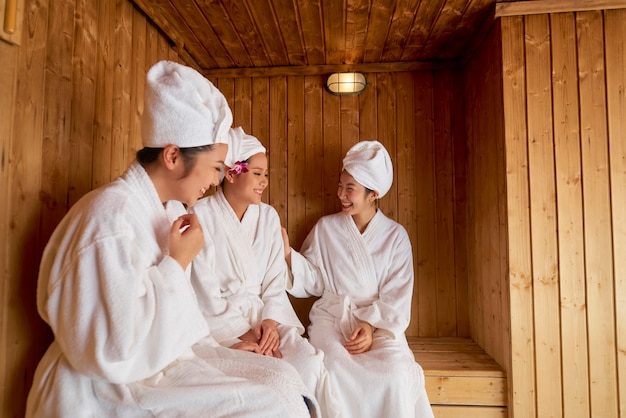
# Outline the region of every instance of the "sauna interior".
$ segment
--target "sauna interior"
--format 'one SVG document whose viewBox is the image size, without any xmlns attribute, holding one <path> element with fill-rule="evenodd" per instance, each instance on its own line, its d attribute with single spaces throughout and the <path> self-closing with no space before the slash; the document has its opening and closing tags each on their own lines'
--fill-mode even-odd
<svg viewBox="0 0 626 418">
<path fill-rule="evenodd" d="M 140 130 L 145 72 L 157 60 L 168 59 L 196 67 L 224 93 L 233 111 L 234 124 L 257 136 L 269 150 L 270 186 L 263 199 L 276 208 L 296 250 L 318 218 L 339 209 L 335 190 L 343 153 L 358 140 L 379 139 L 390 151 L 395 170 L 393 188 L 380 202 L 380 210 L 406 227 L 412 241 L 415 272 L 412 318 L 407 334 L 416 357 L 426 370 L 428 394 L 437 418 L 626 417 L 626 0 L 540 0 L 518 1 L 472 0 L 238 0 L 234 1 L 166 0 L 0 0 L 4 23 L 0 43 L 0 417 L 22 417 L 34 370 L 53 336 L 38 315 L 35 300 L 38 265 L 45 244 L 63 215 L 81 196 L 121 175 L 141 145 Z M 355 70 L 366 74 L 368 86 L 360 96 L 335 96 L 324 88 L 330 73 Z M 292 301 L 305 324 L 311 300 Z"/>
</svg>

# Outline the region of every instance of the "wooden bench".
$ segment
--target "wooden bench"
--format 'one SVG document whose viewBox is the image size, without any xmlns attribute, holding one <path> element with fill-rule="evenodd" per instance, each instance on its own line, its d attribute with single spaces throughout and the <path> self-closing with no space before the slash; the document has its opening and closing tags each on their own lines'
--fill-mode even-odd
<svg viewBox="0 0 626 418">
<path fill-rule="evenodd" d="M 426 389 L 436 418 L 502 418 L 507 416 L 507 392 L 506 373 L 483 349 L 470 339 L 464 338 L 430 338 L 408 337 L 407 339 L 417 362 L 424 368 L 426 383 Z"/>
</svg>

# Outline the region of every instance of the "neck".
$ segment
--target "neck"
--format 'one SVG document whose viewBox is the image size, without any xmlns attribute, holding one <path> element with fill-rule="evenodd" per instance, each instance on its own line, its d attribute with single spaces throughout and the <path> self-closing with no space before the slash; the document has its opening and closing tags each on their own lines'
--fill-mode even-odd
<svg viewBox="0 0 626 418">
<path fill-rule="evenodd" d="M 376 215 L 376 207 L 372 207 L 371 209 L 352 216 L 355 223 L 361 234 L 364 232 L 372 218 Z"/>
<path fill-rule="evenodd" d="M 230 192 L 228 187 L 223 187 L 223 192 L 226 199 L 229 204 L 235 213 L 238 219 L 241 221 L 248 207 L 248 203 L 243 203 L 238 200 L 235 195 Z"/>
</svg>

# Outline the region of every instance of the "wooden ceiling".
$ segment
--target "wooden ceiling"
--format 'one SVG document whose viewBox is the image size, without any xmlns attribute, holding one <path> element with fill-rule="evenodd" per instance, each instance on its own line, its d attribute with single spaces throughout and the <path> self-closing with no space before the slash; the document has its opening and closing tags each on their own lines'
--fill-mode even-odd
<svg viewBox="0 0 626 418">
<path fill-rule="evenodd" d="M 234 76 L 248 74 L 268 75 L 272 72 L 309 68 L 313 71 L 352 69 L 365 65 L 372 71 L 377 64 L 382 71 L 394 69 L 417 69 L 421 66 L 454 67 L 460 65 L 492 22 L 496 0 L 133 0 L 163 31 L 172 41 L 176 50 L 188 62 L 208 75 Z"/>
</svg>

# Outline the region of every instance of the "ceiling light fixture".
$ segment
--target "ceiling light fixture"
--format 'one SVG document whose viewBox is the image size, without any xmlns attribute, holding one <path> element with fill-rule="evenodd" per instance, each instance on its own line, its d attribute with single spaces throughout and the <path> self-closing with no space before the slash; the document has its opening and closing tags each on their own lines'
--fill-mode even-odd
<svg viewBox="0 0 626 418">
<path fill-rule="evenodd" d="M 367 86 L 367 81 L 363 73 L 353 72 L 345 72 L 341 73 L 333 73 L 328 77 L 326 85 L 329 92 L 335 95 L 357 95 L 362 93 Z"/>
</svg>

